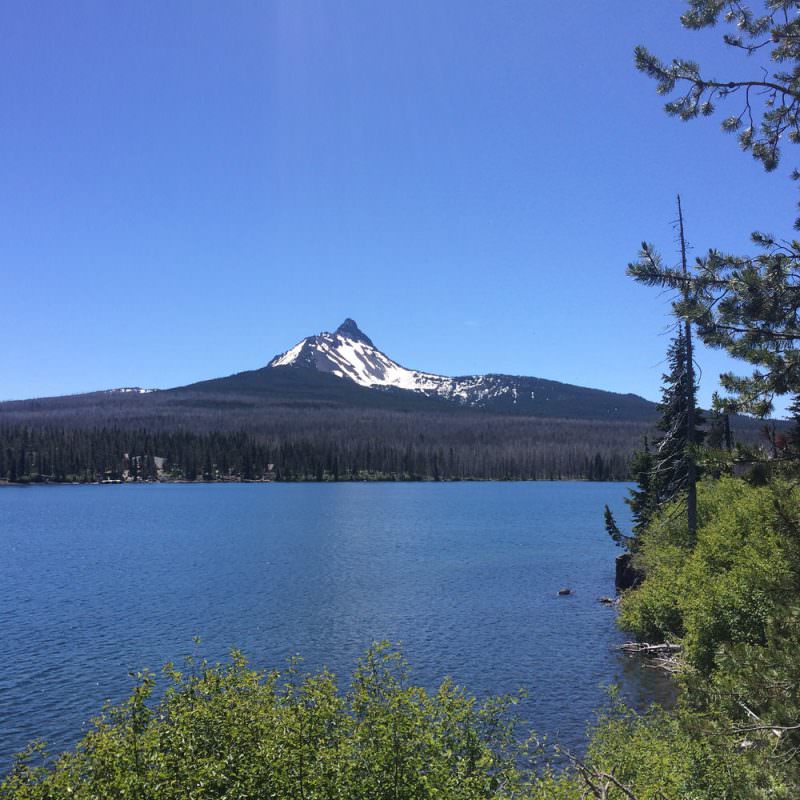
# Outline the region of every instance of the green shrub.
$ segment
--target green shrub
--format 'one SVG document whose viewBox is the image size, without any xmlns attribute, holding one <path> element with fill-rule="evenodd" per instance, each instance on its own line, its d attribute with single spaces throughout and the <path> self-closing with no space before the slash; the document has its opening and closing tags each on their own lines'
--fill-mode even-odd
<svg viewBox="0 0 800 800">
<path fill-rule="evenodd" d="M 408 683 L 405 661 L 385 645 L 375 645 L 357 666 L 349 692 L 342 693 L 330 672 L 302 676 L 296 664 L 283 673 L 260 674 L 248 668 L 238 652 L 227 666 L 191 665 L 189 673 L 164 668 L 170 684 L 159 703 L 152 703 L 153 676 L 141 674 L 130 698 L 120 706 L 107 708 L 76 748 L 52 761 L 41 761 L 41 748 L 34 747 L 21 757 L 0 787 L 2 800 L 42 800 L 49 798 L 130 798 L 138 800 L 249 798 L 388 798 L 402 800 L 511 797 L 523 780 L 519 767 L 524 748 L 517 741 L 509 712 L 513 698 L 496 698 L 480 703 L 446 680 L 433 695 Z"/>
<path fill-rule="evenodd" d="M 731 643 L 765 644 L 766 626 L 790 596 L 794 595 L 800 574 L 784 519 L 800 515 L 800 498 L 796 489 L 783 482 L 757 488 L 740 479 L 725 478 L 699 486 L 699 524 L 696 547 L 689 549 L 680 507 L 666 508 L 642 538 L 640 562 L 647 575 L 643 585 L 624 597 L 619 623 L 644 640 L 682 639 L 688 663 L 708 675 L 713 670 L 718 649 Z"/>
</svg>

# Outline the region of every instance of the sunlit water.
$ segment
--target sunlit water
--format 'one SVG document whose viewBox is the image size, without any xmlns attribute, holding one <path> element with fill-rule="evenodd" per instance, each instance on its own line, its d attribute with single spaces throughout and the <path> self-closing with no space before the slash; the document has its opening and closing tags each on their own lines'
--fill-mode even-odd
<svg viewBox="0 0 800 800">
<path fill-rule="evenodd" d="M 121 700 L 131 687 L 130 671 L 179 660 L 193 649 L 192 636 L 202 637 L 201 653 L 216 661 L 236 646 L 259 668 L 281 667 L 289 655 L 301 653 L 309 670 L 326 666 L 345 678 L 372 640 L 401 641 L 416 680 L 430 689 L 447 675 L 477 694 L 530 690 L 519 712 L 536 729 L 578 750 L 588 722 L 605 698 L 604 686 L 617 681 L 634 703 L 645 703 L 660 690 L 655 675 L 612 649 L 625 637 L 614 628 L 614 610 L 596 602 L 613 591 L 615 549 L 602 528 L 602 505 L 609 503 L 623 523 L 627 517 L 623 484 L 543 483 L 179 485 L 9 488 L 0 490 L 0 774 L 10 766 L 12 754 L 33 738 L 44 737 L 55 751 L 73 745 L 106 698 Z M 572 596 L 558 597 L 561 587 L 572 588 Z"/>
</svg>

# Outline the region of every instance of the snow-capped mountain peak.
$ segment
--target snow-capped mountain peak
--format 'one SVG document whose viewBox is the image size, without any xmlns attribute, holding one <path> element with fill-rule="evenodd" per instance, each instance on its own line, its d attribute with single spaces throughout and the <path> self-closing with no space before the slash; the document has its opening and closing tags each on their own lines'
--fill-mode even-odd
<svg viewBox="0 0 800 800">
<path fill-rule="evenodd" d="M 304 339 L 286 352 L 275 357 L 269 362 L 268 367 L 309 367 L 347 379 L 366 387 L 393 387 L 417 391 L 436 392 L 440 382 L 448 379 L 441 376 L 406 369 L 377 349 L 369 337 L 361 331 L 355 321 L 348 318 L 333 332 L 324 332 Z"/>
<path fill-rule="evenodd" d="M 518 393 L 518 379 L 511 376 L 471 376 L 455 378 L 406 368 L 377 349 L 369 337 L 361 331 L 354 320 L 348 318 L 333 332 L 324 332 L 304 339 L 269 362 L 268 367 L 304 367 L 326 372 L 368 388 L 399 389 L 417 392 L 427 395 L 436 395 L 465 404 L 480 406 L 490 399 L 506 396 L 516 405 Z"/>
</svg>

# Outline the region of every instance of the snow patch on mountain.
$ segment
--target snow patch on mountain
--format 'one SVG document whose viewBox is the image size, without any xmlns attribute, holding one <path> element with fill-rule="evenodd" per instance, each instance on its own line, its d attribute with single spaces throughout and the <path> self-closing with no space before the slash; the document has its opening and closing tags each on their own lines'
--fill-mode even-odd
<svg viewBox="0 0 800 800">
<path fill-rule="evenodd" d="M 303 340 L 280 356 L 275 358 L 270 362 L 269 366 L 275 367 L 284 366 L 288 366 L 295 363 L 307 341 L 308 340 Z"/>
</svg>

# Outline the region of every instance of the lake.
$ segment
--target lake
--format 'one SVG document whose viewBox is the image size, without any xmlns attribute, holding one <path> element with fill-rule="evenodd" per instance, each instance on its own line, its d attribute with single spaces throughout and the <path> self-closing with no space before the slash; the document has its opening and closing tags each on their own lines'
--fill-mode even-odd
<svg viewBox="0 0 800 800">
<path fill-rule="evenodd" d="M 599 596 L 614 594 L 614 546 L 603 530 L 603 505 L 608 502 L 620 523 L 627 523 L 626 485 L 610 483 L 537 482 L 531 483 L 405 483 L 148 485 L 0 488 L 0 775 L 10 767 L 12 754 L 36 737 L 45 737 L 55 751 L 73 745 L 105 699 L 122 700 L 132 686 L 128 672 L 179 660 L 194 649 L 192 636 L 201 636 L 200 653 L 212 660 L 224 659 L 231 647 L 241 648 L 256 668 L 281 667 L 289 656 L 300 653 L 310 671 L 326 665 L 344 679 L 372 640 L 401 641 L 415 680 L 431 689 L 447 675 L 477 694 L 530 691 L 519 712 L 537 730 L 579 750 L 587 723 L 605 699 L 604 686 L 616 681 L 637 705 L 655 696 L 662 685 L 656 674 L 612 649 L 625 638 L 614 626 L 614 610 L 597 602 Z M 561 587 L 572 588 L 572 596 L 557 596 Z"/>
</svg>

